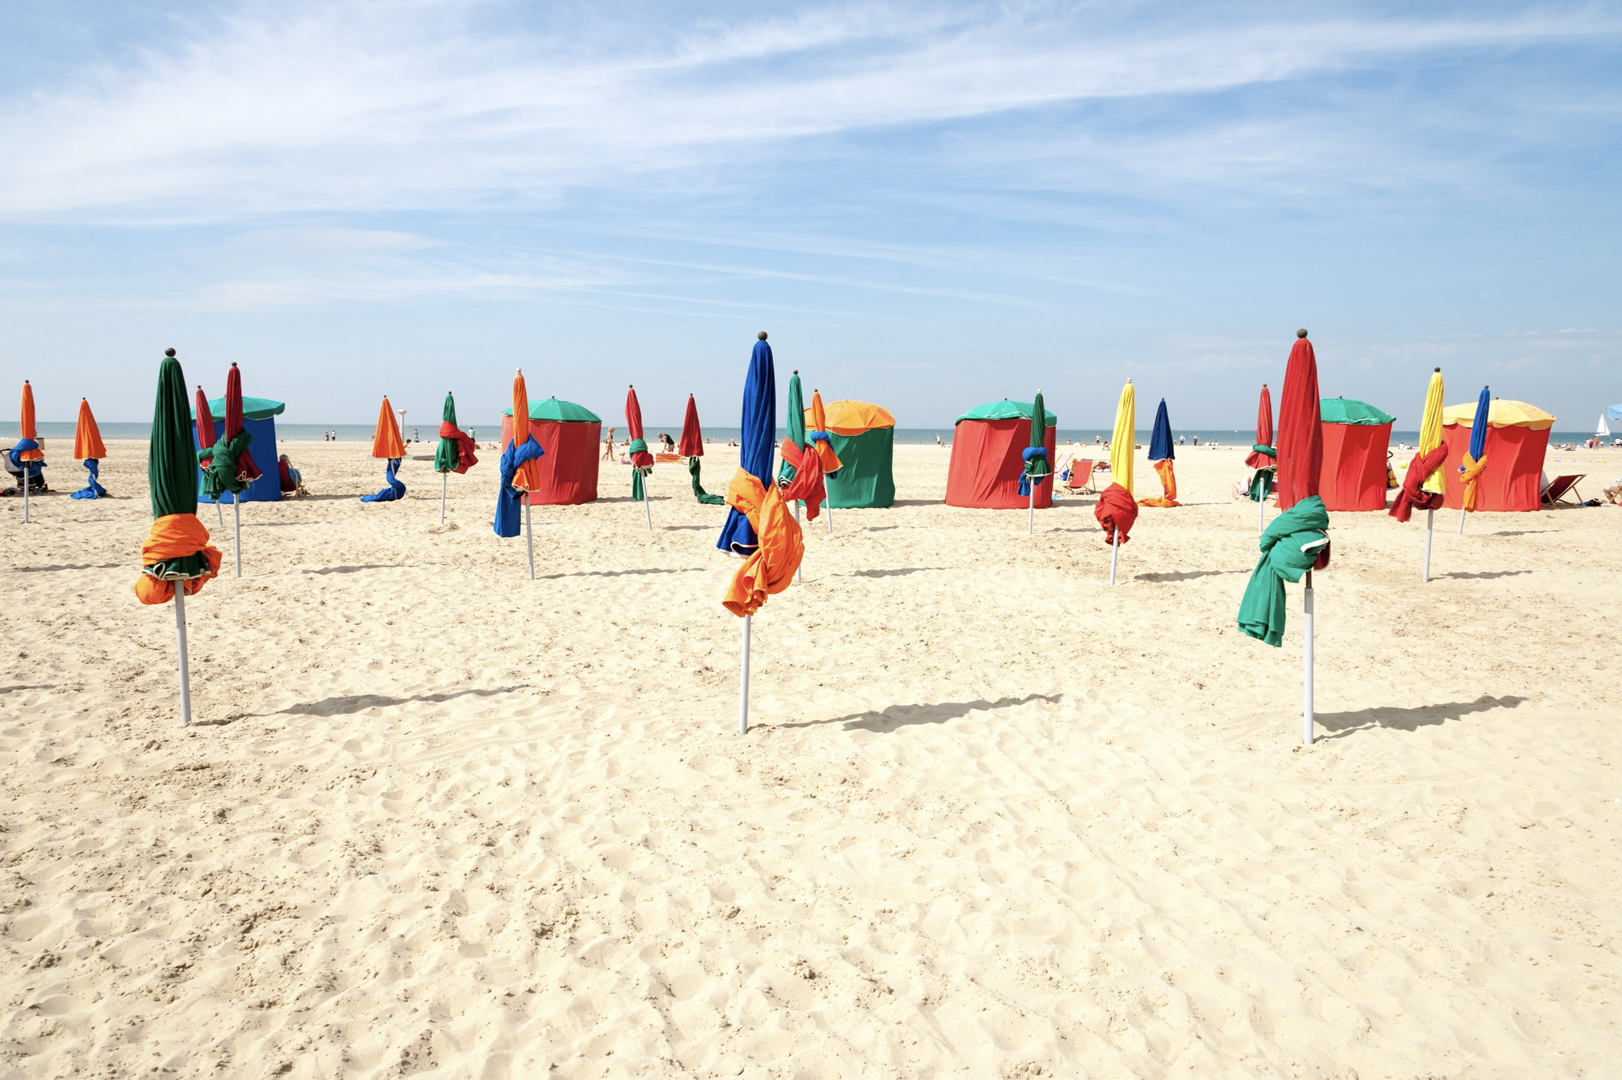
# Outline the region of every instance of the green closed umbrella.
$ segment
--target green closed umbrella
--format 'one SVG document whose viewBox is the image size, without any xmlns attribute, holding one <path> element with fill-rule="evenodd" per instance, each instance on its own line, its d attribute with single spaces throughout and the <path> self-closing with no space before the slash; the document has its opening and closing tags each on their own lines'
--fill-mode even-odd
<svg viewBox="0 0 1622 1080">
<path fill-rule="evenodd" d="M 1052 466 L 1047 457 L 1046 442 L 1047 422 L 1042 391 L 1038 390 L 1035 396 L 1032 412 L 1030 440 L 1028 447 L 1024 452 L 1024 466 L 1021 479 L 1021 487 L 1030 497 L 1028 512 L 1028 534 L 1034 534 L 1034 501 L 1037 486 L 1052 473 Z"/>
<path fill-rule="evenodd" d="M 787 439 L 803 450 L 807 444 L 803 391 L 797 368 L 792 373 L 788 388 L 787 409 Z M 780 464 L 777 477 L 780 482 L 792 480 L 797 470 L 785 458 Z M 797 499 L 794 504 L 795 519 L 798 524 L 801 519 L 801 502 Z M 796 583 L 803 583 L 803 569 L 796 569 Z"/>
<path fill-rule="evenodd" d="M 445 523 L 446 490 L 449 472 L 464 473 L 477 462 L 472 438 L 458 427 L 453 394 L 448 392 L 444 402 L 438 444 L 435 455 L 434 468 L 442 477 L 441 516 L 440 525 Z"/>
<path fill-rule="evenodd" d="M 196 516 L 197 500 L 196 458 L 183 372 L 171 348 L 161 364 L 149 448 L 148 480 L 154 521 L 142 550 L 142 573 L 135 586 L 136 597 L 147 605 L 175 602 L 182 720 L 184 727 L 191 719 L 184 597 L 199 591 L 207 579 L 218 573 L 221 553 L 208 543 L 209 533 Z"/>
</svg>

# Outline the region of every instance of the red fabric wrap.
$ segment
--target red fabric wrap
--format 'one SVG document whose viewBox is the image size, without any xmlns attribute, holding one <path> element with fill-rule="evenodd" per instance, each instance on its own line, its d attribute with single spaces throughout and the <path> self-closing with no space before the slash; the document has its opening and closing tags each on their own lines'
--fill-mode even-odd
<svg viewBox="0 0 1622 1080">
<path fill-rule="evenodd" d="M 455 440 L 457 444 L 458 466 L 454 471 L 459 474 L 463 474 L 478 461 L 475 452 L 476 444 L 470 436 L 450 422 L 442 421 L 437 436 Z"/>
<path fill-rule="evenodd" d="M 1095 516 L 1104 530 L 1106 545 L 1113 545 L 1118 534 L 1122 545 L 1129 541 L 1129 534 L 1138 514 L 1138 506 L 1131 494 L 1119 483 L 1111 483 L 1101 494 L 1095 509 Z"/>
<path fill-rule="evenodd" d="M 821 503 L 827 498 L 821 461 L 818 454 L 808 447 L 803 449 L 785 437 L 779 449 L 780 456 L 796 470 L 794 479 L 782 488 L 780 494 L 784 502 L 805 501 L 808 521 L 815 521 L 819 514 Z"/>
<path fill-rule="evenodd" d="M 1315 354 L 1309 339 L 1298 338 L 1291 352 L 1284 381 L 1278 419 L 1277 504 L 1280 511 L 1288 510 L 1304 498 L 1320 494 L 1323 448 L 1320 399 Z"/>
<path fill-rule="evenodd" d="M 1444 497 L 1442 493 L 1425 491 L 1422 486 L 1428 477 L 1441 467 L 1447 455 L 1448 448 L 1445 442 L 1426 454 L 1415 456 L 1410 462 L 1400 489 L 1389 512 L 1391 516 L 1402 522 L 1408 522 L 1414 510 L 1433 510 L 1442 507 Z"/>
</svg>

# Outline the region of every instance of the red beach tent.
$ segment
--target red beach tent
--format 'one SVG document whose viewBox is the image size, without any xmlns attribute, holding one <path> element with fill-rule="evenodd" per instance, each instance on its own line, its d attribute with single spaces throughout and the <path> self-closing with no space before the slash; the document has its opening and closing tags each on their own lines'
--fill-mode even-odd
<svg viewBox="0 0 1622 1080">
<path fill-rule="evenodd" d="M 1540 481 L 1550 432 L 1555 416 L 1523 402 L 1495 398 L 1490 405 L 1486 449 L 1486 464 L 1479 481 L 1477 510 L 1520 512 L 1540 510 L 1541 503 Z M 1461 508 L 1464 489 L 1458 473 L 1468 447 L 1476 402 L 1446 407 L 1443 412 L 1443 433 L 1448 452 L 1443 474 L 1445 481 L 1444 507 Z"/>
<path fill-rule="evenodd" d="M 1030 497 L 1019 493 L 1019 480 L 1024 467 L 1023 451 L 1029 446 L 1033 403 L 1004 400 L 976 408 L 958 418 L 953 439 L 945 501 L 948 505 L 975 508 L 1027 509 Z M 1047 411 L 1046 446 L 1050 463 L 1056 460 L 1056 415 Z M 1037 485 L 1035 507 L 1051 507 L 1053 482 Z"/>
<path fill-rule="evenodd" d="M 1321 399 L 1321 424 L 1323 451 L 1319 493 L 1329 511 L 1380 511 L 1386 508 L 1387 476 L 1387 451 L 1394 417 L 1365 402 L 1338 397 Z"/>
<path fill-rule="evenodd" d="M 553 398 L 529 401 L 529 429 L 544 450 L 544 455 L 535 462 L 542 484 L 530 493 L 529 500 L 532 505 L 571 505 L 596 501 L 601 447 L 601 418 L 581 405 Z M 512 411 L 510 407 L 503 413 L 501 445 L 505 446 L 512 436 Z"/>
</svg>

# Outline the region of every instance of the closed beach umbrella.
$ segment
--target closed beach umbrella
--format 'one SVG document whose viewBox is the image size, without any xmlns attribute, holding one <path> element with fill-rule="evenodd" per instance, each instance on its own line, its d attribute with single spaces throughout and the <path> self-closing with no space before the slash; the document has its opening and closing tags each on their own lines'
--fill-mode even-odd
<svg viewBox="0 0 1622 1080">
<path fill-rule="evenodd" d="M 694 495 L 698 503 L 705 505 L 722 505 L 726 502 L 724 496 L 707 493 L 701 484 L 701 458 L 704 452 L 704 445 L 699 417 L 694 396 L 690 394 L 686 409 L 678 451 L 686 458 Z"/>
<path fill-rule="evenodd" d="M 1302 329 L 1292 349 L 1287 366 L 1278 418 L 1277 453 L 1278 507 L 1285 511 L 1302 499 L 1318 495 L 1323 454 L 1320 399 L 1314 348 Z"/>
<path fill-rule="evenodd" d="M 1408 479 L 1404 479 L 1403 492 L 1398 497 L 1389 513 L 1406 522 L 1413 508 L 1426 509 L 1426 541 L 1422 580 L 1428 583 L 1434 528 L 1434 510 L 1442 504 L 1445 491 L 1445 481 L 1442 464 L 1447 454 L 1443 442 L 1444 381 L 1440 368 L 1436 366 L 1429 381 L 1422 415 L 1416 459 L 1410 463 L 1408 473 L 1413 475 L 1416 462 L 1440 453 L 1440 457 L 1433 468 L 1425 473 L 1417 496 L 1410 494 Z"/>
<path fill-rule="evenodd" d="M 44 453 L 38 442 L 34 398 L 30 383 L 25 379 L 22 391 L 19 419 L 20 438 L 10 451 L 9 456 L 14 466 L 19 469 L 23 493 L 23 523 L 30 522 L 30 491 L 36 487 L 44 488 L 42 473 Z"/>
<path fill-rule="evenodd" d="M 445 506 L 448 475 L 452 472 L 463 474 L 477 462 L 474 440 L 458 427 L 453 393 L 448 392 L 443 405 L 438 445 L 436 449 L 434 469 L 442 475 L 441 524 L 445 522 Z"/>
<path fill-rule="evenodd" d="M 741 416 L 740 467 L 765 485 L 771 484 L 775 442 L 775 380 L 772 350 L 767 342 L 766 332 L 760 331 L 746 373 Z M 717 542 L 719 550 L 741 555 L 751 554 L 758 545 L 756 533 L 747 516 L 732 505 Z"/>
<path fill-rule="evenodd" d="M 787 400 L 787 440 L 800 449 L 804 449 L 808 443 L 804 401 L 801 381 L 797 369 L 791 373 L 788 387 Z M 795 467 L 785 460 L 778 465 L 778 480 L 791 479 L 795 472 Z"/>
<path fill-rule="evenodd" d="M 234 565 L 236 577 L 241 577 L 240 492 L 261 475 L 252 459 L 250 448 L 252 437 L 244 425 L 240 369 L 233 362 L 227 376 L 224 422 L 203 475 L 203 492 L 218 502 L 227 490 L 232 494 L 234 514 Z"/>
<path fill-rule="evenodd" d="M 71 493 L 73 499 L 95 499 L 108 494 L 99 483 L 99 462 L 106 454 L 106 449 L 87 399 L 82 398 L 78 416 L 75 436 L 74 457 L 83 461 L 88 473 L 88 482 L 84 489 Z"/>
<path fill-rule="evenodd" d="M 1260 394 L 1255 439 L 1251 454 L 1247 456 L 1246 463 L 1253 471 L 1249 486 L 1248 496 L 1258 504 L 1258 536 L 1262 532 L 1265 520 L 1265 502 L 1275 484 L 1277 452 L 1274 442 L 1274 429 L 1271 398 L 1268 386 L 1264 383 Z"/>
<path fill-rule="evenodd" d="M 1421 456 L 1443 445 L 1444 382 L 1441 370 L 1437 366 L 1429 380 L 1419 433 L 1418 451 Z M 1432 474 L 1428 475 L 1423 486 L 1425 490 L 1441 494 L 1445 492 L 1445 480 L 1442 469 L 1438 467 Z"/>
<path fill-rule="evenodd" d="M 142 548 L 142 573 L 134 585 L 139 602 L 150 606 L 175 601 L 182 722 L 188 724 L 191 716 L 184 596 L 196 594 L 219 571 L 221 553 L 208 543 L 210 535 L 196 516 L 197 476 L 183 372 L 171 348 L 161 364 L 149 448 L 148 475 L 153 522 Z"/>
<path fill-rule="evenodd" d="M 1479 499 L 1480 478 L 1486 467 L 1485 445 L 1490 418 L 1491 405 L 1490 388 L 1484 386 L 1479 397 L 1472 423 L 1468 449 L 1459 468 L 1463 491 L 1459 531 L 1462 536 L 1464 529 L 1465 515 L 1476 510 Z"/>
<path fill-rule="evenodd" d="M 778 470 L 779 483 L 800 480 L 799 489 L 808 490 L 812 487 L 808 477 L 804 477 L 804 460 L 809 441 L 807 432 L 802 384 L 797 369 L 791 373 L 787 398 L 787 435 L 781 448 L 784 456 Z M 817 478 L 813 495 L 806 500 L 810 508 L 810 520 L 814 521 L 825 494 L 821 477 L 821 464 L 819 459 L 816 466 Z M 796 522 L 800 521 L 802 495 L 786 499 L 793 505 Z"/>
<path fill-rule="evenodd" d="M 651 533 L 651 509 L 648 504 L 646 478 L 651 475 L 654 463 L 654 458 L 647 445 L 644 435 L 642 415 L 639 402 L 633 385 L 628 390 L 625 412 L 629 441 L 627 448 L 632 466 L 632 483 L 631 496 L 634 500 L 643 502 L 648 529 Z"/>
<path fill-rule="evenodd" d="M 195 393 L 196 429 L 199 462 L 205 466 L 212 457 L 217 436 L 214 422 L 203 386 L 198 386 Z"/>
<path fill-rule="evenodd" d="M 526 536 L 529 576 L 534 581 L 533 540 L 530 501 L 526 496 L 528 492 L 540 490 L 543 482 L 539 472 L 538 459 L 545 454 L 529 426 L 530 418 L 526 384 L 521 369 L 515 373 L 512 389 L 512 436 L 506 443 L 498 463 L 499 478 L 498 501 L 492 527 L 498 537 L 509 538 L 518 535 L 521 527 Z M 521 504 L 523 509 L 523 523 L 520 527 L 518 512 Z"/>
<path fill-rule="evenodd" d="M 1149 497 L 1138 500 L 1140 505 L 1159 507 L 1175 507 L 1180 505 L 1177 500 L 1177 488 L 1173 465 L 1174 449 L 1166 402 L 1163 398 L 1159 404 L 1153 426 L 1148 456 L 1154 467 L 1163 487 L 1163 495 L 1159 497 Z"/>
<path fill-rule="evenodd" d="M 377 503 L 395 501 L 404 497 L 406 485 L 397 478 L 397 472 L 405 455 L 403 439 L 395 413 L 386 394 L 382 399 L 378 420 L 375 428 L 371 457 L 386 460 L 385 476 L 386 486 L 375 493 L 361 497 L 360 502 Z"/>
<path fill-rule="evenodd" d="M 798 571 L 805 550 L 800 526 L 789 514 L 787 503 L 775 484 L 763 484 L 759 478 L 740 467 L 729 484 L 727 496 L 728 505 L 748 522 L 756 542 L 733 577 L 722 602 L 725 608 L 742 619 L 740 678 L 739 733 L 748 732 L 750 637 L 752 615 L 766 603 L 768 596 L 785 590 Z M 807 468 L 814 470 L 819 463 L 813 454 L 799 451 Z"/>
<path fill-rule="evenodd" d="M 835 478 L 843 467 L 843 463 L 833 448 L 824 404 L 819 391 L 814 389 L 809 410 L 811 427 L 806 434 L 819 459 L 824 480 Z M 832 533 L 834 527 L 831 502 L 826 508 L 827 532 Z"/>
<path fill-rule="evenodd" d="M 1034 503 L 1037 489 L 1046 477 L 1052 474 L 1052 464 L 1048 459 L 1046 444 L 1047 419 L 1042 391 L 1038 390 L 1033 403 L 1029 438 L 1027 446 L 1022 452 L 1023 464 L 1019 484 L 1019 493 L 1028 496 L 1028 535 L 1034 534 Z"/>
<path fill-rule="evenodd" d="M 1132 493 L 1135 446 L 1135 390 L 1129 379 L 1120 394 L 1110 448 L 1111 484 L 1101 493 L 1095 509 L 1095 517 L 1104 529 L 1106 542 L 1112 547 L 1110 583 L 1115 584 L 1119 547 L 1130 539 L 1130 532 L 1138 513 L 1137 503 Z"/>
<path fill-rule="evenodd" d="M 20 438 L 38 442 L 34 397 L 30 382 L 25 380 L 22 391 L 19 420 Z M 18 456 L 21 461 L 42 461 L 45 453 L 37 447 L 19 451 Z"/>
</svg>

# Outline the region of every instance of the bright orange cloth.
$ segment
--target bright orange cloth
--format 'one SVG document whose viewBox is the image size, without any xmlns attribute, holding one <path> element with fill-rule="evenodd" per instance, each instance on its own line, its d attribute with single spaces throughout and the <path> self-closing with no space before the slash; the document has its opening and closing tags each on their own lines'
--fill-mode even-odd
<svg viewBox="0 0 1622 1080">
<path fill-rule="evenodd" d="M 826 474 L 837 472 L 843 465 L 829 442 L 812 439 L 810 445 L 814 447 L 822 464 L 822 472 Z M 812 421 L 811 432 L 828 432 L 826 414 L 819 391 L 814 390 L 811 406 L 808 412 Z"/>
<path fill-rule="evenodd" d="M 530 436 L 529 423 L 530 419 L 526 383 L 520 369 L 515 374 L 512 391 L 513 413 L 513 446 L 523 446 Z M 538 459 L 522 463 L 517 469 L 511 483 L 513 489 L 520 492 L 541 491 L 545 486 Z"/>
<path fill-rule="evenodd" d="M 371 457 L 385 459 L 403 458 L 405 454 L 404 444 L 398 422 L 388 398 L 384 396 L 381 404 L 379 417 L 374 434 L 374 441 Z"/>
<path fill-rule="evenodd" d="M 798 500 L 806 504 L 808 520 L 815 521 L 820 512 L 820 506 L 827 495 L 819 456 L 808 447 L 803 450 L 790 439 L 785 438 L 778 451 L 781 455 L 796 471 L 794 479 L 780 490 L 780 497 L 791 505 Z"/>
<path fill-rule="evenodd" d="M 1463 510 L 1473 512 L 1477 509 L 1479 480 L 1484 470 L 1487 459 L 1485 455 L 1477 462 L 1467 451 L 1463 457 L 1463 462 L 1460 468 L 1460 479 L 1464 485 L 1462 499 Z"/>
<path fill-rule="evenodd" d="M 1176 507 L 1181 505 L 1177 500 L 1177 487 L 1174 473 L 1173 460 L 1169 458 L 1153 462 L 1153 466 L 1161 481 L 1164 492 L 1163 497 L 1142 498 L 1138 500 L 1139 506 L 1166 507 Z"/>
<path fill-rule="evenodd" d="M 193 595 L 200 591 L 206 581 L 217 574 L 221 563 L 221 552 L 209 544 L 209 534 L 195 514 L 165 515 L 154 520 L 142 548 L 142 567 L 148 567 L 165 560 L 203 553 L 210 569 L 204 576 L 184 581 L 186 595 Z M 174 597 L 174 581 L 157 579 L 143 572 L 133 586 L 140 603 L 151 605 L 166 603 Z"/>
<path fill-rule="evenodd" d="M 100 460 L 106 456 L 106 449 L 87 399 L 82 399 L 78 416 L 73 457 L 80 460 L 91 459 Z"/>
<path fill-rule="evenodd" d="M 25 380 L 22 393 L 20 416 L 20 437 L 38 441 L 34 399 L 30 383 Z M 43 461 L 44 455 L 42 448 L 28 451 L 19 451 L 17 456 L 20 461 Z"/>
<path fill-rule="evenodd" d="M 768 595 L 781 592 L 789 586 L 803 558 L 804 544 L 800 527 L 775 487 L 765 487 L 755 476 L 739 468 L 730 482 L 726 497 L 728 504 L 745 515 L 756 533 L 759 545 L 733 577 L 722 603 L 727 609 L 740 617 L 751 615 L 765 604 Z"/>
</svg>

